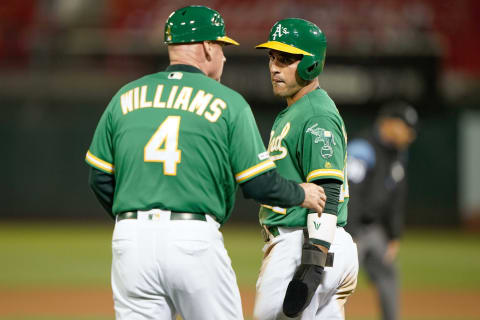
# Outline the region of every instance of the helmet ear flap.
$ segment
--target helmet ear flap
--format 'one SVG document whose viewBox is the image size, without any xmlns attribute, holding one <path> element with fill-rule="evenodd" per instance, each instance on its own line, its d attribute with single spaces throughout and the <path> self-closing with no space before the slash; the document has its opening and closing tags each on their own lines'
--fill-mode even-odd
<svg viewBox="0 0 480 320">
<path fill-rule="evenodd" d="M 317 67 L 318 69 L 318 61 L 315 61 L 315 63 L 311 65 L 311 66 L 307 68 L 307 72 L 309 73 L 313 72 Z"/>
<path fill-rule="evenodd" d="M 323 64 L 321 64 L 319 60 L 314 56 L 308 56 L 304 55 L 302 59 L 298 65 L 297 70 L 298 73 L 301 78 L 308 81 L 312 80 L 318 76 L 321 72 L 323 68 Z"/>
</svg>

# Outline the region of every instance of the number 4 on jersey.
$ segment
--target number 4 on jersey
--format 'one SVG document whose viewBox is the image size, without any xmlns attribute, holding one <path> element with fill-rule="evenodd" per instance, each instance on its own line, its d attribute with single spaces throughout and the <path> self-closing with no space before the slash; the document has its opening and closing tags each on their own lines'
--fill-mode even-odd
<svg viewBox="0 0 480 320">
<path fill-rule="evenodd" d="M 168 116 L 158 128 L 144 148 L 144 162 L 163 162 L 164 166 L 164 175 L 176 175 L 177 164 L 181 162 L 181 150 L 178 150 L 178 136 L 181 117 L 179 116 Z"/>
</svg>

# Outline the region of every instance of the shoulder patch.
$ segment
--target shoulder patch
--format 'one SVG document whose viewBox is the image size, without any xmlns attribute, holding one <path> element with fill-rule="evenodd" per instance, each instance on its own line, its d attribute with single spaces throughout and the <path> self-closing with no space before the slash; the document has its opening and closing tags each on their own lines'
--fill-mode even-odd
<svg viewBox="0 0 480 320">
<path fill-rule="evenodd" d="M 306 132 L 312 134 L 316 138 L 312 141 L 315 143 L 323 142 L 323 145 L 321 149 L 321 154 L 323 158 L 329 158 L 333 156 L 334 152 L 332 145 L 335 146 L 336 144 L 334 136 L 332 132 L 319 127 L 318 126 L 318 122 L 307 129 Z"/>
<path fill-rule="evenodd" d="M 362 160 L 358 158 L 349 157 L 347 162 L 347 166 L 348 178 L 349 182 L 356 183 L 358 184 L 364 180 L 367 174 L 368 169 L 367 168 L 367 164 Z"/>
</svg>

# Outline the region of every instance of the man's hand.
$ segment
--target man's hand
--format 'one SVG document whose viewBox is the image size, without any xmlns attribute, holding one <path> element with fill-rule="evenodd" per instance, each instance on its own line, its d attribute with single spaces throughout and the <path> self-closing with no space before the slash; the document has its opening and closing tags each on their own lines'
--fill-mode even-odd
<svg viewBox="0 0 480 320">
<path fill-rule="evenodd" d="M 384 262 L 387 264 L 392 264 L 397 256 L 399 250 L 400 242 L 399 240 L 391 240 L 388 244 L 387 249 L 384 256 Z"/>
<path fill-rule="evenodd" d="M 304 201 L 301 205 L 301 207 L 307 208 L 312 210 L 318 213 L 322 213 L 325 206 L 326 196 L 323 188 L 315 184 L 311 183 L 301 183 L 300 185 L 303 189 L 305 193 L 305 197 Z"/>
</svg>

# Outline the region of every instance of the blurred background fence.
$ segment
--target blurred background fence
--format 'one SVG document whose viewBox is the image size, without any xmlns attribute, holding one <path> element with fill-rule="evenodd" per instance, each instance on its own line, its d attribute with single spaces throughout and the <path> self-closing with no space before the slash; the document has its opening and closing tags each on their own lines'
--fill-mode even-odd
<svg viewBox="0 0 480 320">
<path fill-rule="evenodd" d="M 269 29 L 277 19 L 296 16 L 313 21 L 326 33 L 329 43 L 325 71 L 320 78 L 321 84 L 333 98 L 343 115 L 350 138 L 371 123 L 380 104 L 393 98 L 405 98 L 418 108 L 421 119 L 419 137 L 410 150 L 408 225 L 426 226 L 472 226 L 480 221 L 480 127 L 480 2 L 472 0 L 324 0 L 270 1 L 250 0 L 196 1 L 221 12 L 225 19 L 228 34 L 241 43 L 240 47 L 224 49 L 227 59 L 222 82 L 243 94 L 251 105 L 266 144 L 274 117 L 284 106 L 282 101 L 272 97 L 266 52 L 254 50 L 253 46 L 267 39 Z M 142 75 L 163 70 L 169 62 L 163 41 L 163 24 L 172 10 L 194 3 L 190 1 L 154 0 L 26 0 L 1 2 L 0 9 L 0 133 L 3 154 L 0 160 L 2 170 L 0 219 L 46 218 L 65 219 L 108 219 L 87 187 L 87 167 L 84 158 L 98 120 L 110 99 L 122 85 Z M 256 222 L 257 205 L 239 196 L 232 220 Z"/>
</svg>

